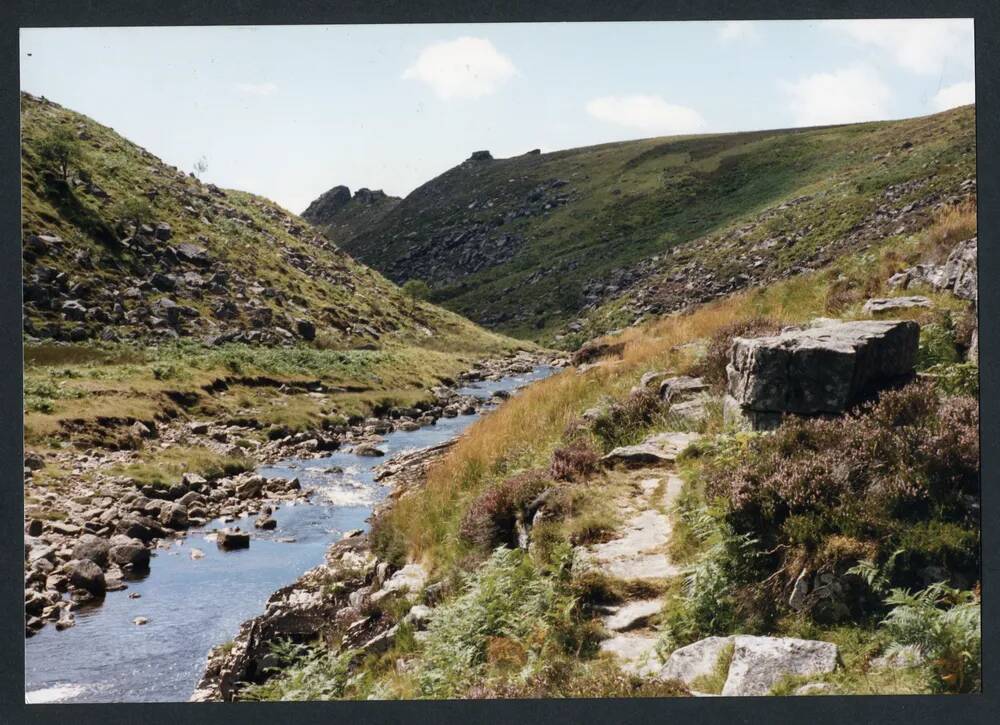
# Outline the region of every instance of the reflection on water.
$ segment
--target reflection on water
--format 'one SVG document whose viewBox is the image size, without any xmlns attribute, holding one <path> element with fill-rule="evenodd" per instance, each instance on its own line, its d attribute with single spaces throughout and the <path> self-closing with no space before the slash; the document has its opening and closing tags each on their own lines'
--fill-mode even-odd
<svg viewBox="0 0 1000 725">
<path fill-rule="evenodd" d="M 148 577 L 129 582 L 127 591 L 110 593 L 101 605 L 76 611 L 76 626 L 61 632 L 48 626 L 26 641 L 26 698 L 27 702 L 103 702 L 186 701 L 192 693 L 211 647 L 233 638 L 242 622 L 261 612 L 269 595 L 321 561 L 328 546 L 346 531 L 363 528 L 373 505 L 389 492 L 373 481 L 372 468 L 398 452 L 438 444 L 457 435 L 479 416 L 473 415 L 439 419 L 438 423 L 412 432 L 398 431 L 385 436 L 386 458 L 368 458 L 339 451 L 323 459 L 289 460 L 259 469 L 263 476 L 298 477 L 303 487 L 315 490 L 310 503 L 282 504 L 273 513 L 278 527 L 270 532 L 254 531 L 252 517 L 232 524 L 254 532 L 250 549 L 222 552 L 206 536 L 206 530 L 193 530 L 166 549 L 157 551 Z M 553 370 L 541 367 L 530 374 L 474 384 L 462 392 L 487 398 L 498 390 L 511 390 L 547 376 Z M 144 626 L 133 623 L 137 616 L 149 620 Z M 206 527 L 208 531 L 222 525 L 217 520 Z M 205 556 L 192 559 L 195 547 Z"/>
</svg>

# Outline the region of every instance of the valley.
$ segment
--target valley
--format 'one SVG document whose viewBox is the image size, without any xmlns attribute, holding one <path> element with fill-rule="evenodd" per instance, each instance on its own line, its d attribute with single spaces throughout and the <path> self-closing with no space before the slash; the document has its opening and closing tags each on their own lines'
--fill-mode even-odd
<svg viewBox="0 0 1000 725">
<path fill-rule="evenodd" d="M 261 196 L 202 183 L 94 121 L 42 98 L 22 93 L 23 167 L 25 605 L 29 696 L 48 701 L 628 697 L 965 693 L 980 690 L 980 619 L 977 223 L 974 106 L 903 121 L 633 141 L 498 159 L 484 150 L 400 199 L 367 189 L 332 188 L 298 217 Z M 106 656 L 99 670 L 89 659 L 87 638 Z"/>
</svg>

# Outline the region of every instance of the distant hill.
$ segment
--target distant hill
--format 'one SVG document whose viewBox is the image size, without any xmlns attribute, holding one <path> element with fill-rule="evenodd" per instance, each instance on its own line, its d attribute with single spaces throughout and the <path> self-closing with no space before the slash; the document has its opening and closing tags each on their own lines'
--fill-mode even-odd
<svg viewBox="0 0 1000 725">
<path fill-rule="evenodd" d="M 230 341 L 275 344 L 313 339 L 332 347 L 369 347 L 391 342 L 443 344 L 450 339 L 472 346 L 497 339 L 451 312 L 412 299 L 383 277 L 355 261 L 307 223 L 268 200 L 246 192 L 219 189 L 173 167 L 91 119 L 46 100 L 21 93 L 22 151 L 24 326 L 29 338 L 64 340 L 117 340 L 154 341 L 185 337 L 214 343 Z M 65 173 L 60 159 L 68 154 Z"/>
<path fill-rule="evenodd" d="M 333 187 L 311 203 L 301 216 L 335 240 L 351 238 L 367 228 L 376 224 L 400 202 L 400 198 L 387 195 L 382 190 L 358 189 L 352 196 L 348 187 L 342 185 Z"/>
<path fill-rule="evenodd" d="M 961 194 L 963 184 L 975 184 L 974 107 L 969 106 L 922 118 L 841 126 L 640 140 L 500 159 L 481 152 L 418 188 L 381 217 L 336 240 L 347 252 L 399 283 L 418 277 L 431 285 L 432 300 L 490 327 L 523 337 L 543 340 L 581 329 L 595 333 L 651 313 L 665 312 L 724 293 L 823 265 L 832 258 L 922 222 L 923 209 L 943 196 Z"/>
</svg>

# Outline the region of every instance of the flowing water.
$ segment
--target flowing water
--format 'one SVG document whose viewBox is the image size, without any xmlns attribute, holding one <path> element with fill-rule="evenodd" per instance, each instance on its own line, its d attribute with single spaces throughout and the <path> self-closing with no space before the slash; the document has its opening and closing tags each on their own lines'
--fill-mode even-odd
<svg viewBox="0 0 1000 725">
<path fill-rule="evenodd" d="M 389 492 L 373 480 L 372 468 L 401 452 L 441 443 L 460 434 L 479 414 L 439 419 L 437 423 L 412 432 L 397 431 L 385 436 L 385 458 L 362 457 L 341 451 L 320 459 L 290 459 L 259 469 L 262 476 L 298 477 L 304 488 L 315 489 L 309 503 L 281 503 L 273 515 L 278 528 L 268 532 L 254 531 L 252 517 L 231 524 L 254 532 L 250 549 L 224 552 L 205 536 L 209 530 L 223 527 L 219 520 L 172 542 L 168 549 L 156 551 L 149 575 L 129 581 L 127 590 L 108 594 L 102 604 L 75 611 L 76 626 L 59 633 L 51 624 L 26 641 L 26 698 L 28 702 L 125 702 L 186 701 L 194 690 L 211 647 L 233 638 L 242 622 L 262 612 L 268 596 L 322 561 L 327 547 L 346 531 L 363 528 L 374 504 Z M 538 367 L 532 373 L 472 384 L 459 392 L 487 399 L 498 390 L 513 390 L 550 375 L 552 368 Z M 205 556 L 192 559 L 191 550 L 198 548 Z M 133 623 L 138 616 L 149 620 L 144 626 Z"/>
</svg>

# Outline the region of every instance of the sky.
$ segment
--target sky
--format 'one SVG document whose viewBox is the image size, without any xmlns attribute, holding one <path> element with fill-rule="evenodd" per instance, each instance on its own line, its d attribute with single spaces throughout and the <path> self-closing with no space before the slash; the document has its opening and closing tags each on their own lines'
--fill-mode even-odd
<svg viewBox="0 0 1000 725">
<path fill-rule="evenodd" d="M 902 20 L 579 23 L 21 29 L 21 89 L 85 114 L 187 172 L 203 159 L 202 180 L 263 195 L 298 213 L 331 186 L 366 187 L 401 196 L 484 148 L 500 159 L 536 148 L 547 151 L 613 141 L 666 135 L 739 131 L 913 117 L 974 101 L 973 20 Z"/>
</svg>

